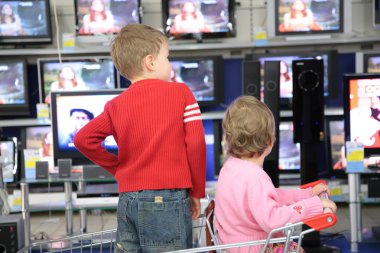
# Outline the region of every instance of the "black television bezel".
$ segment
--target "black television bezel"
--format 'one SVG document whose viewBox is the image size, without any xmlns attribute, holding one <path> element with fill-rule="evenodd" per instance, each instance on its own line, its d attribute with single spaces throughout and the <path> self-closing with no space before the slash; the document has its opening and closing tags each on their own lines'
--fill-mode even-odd
<svg viewBox="0 0 380 253">
<path fill-rule="evenodd" d="M 299 57 L 305 56 L 306 57 L 315 57 L 323 55 L 327 55 L 328 59 L 327 74 L 328 89 L 327 91 L 328 93 L 326 97 L 326 91 L 324 91 L 325 95 L 325 105 L 329 99 L 337 99 L 339 94 L 338 93 L 339 88 L 338 87 L 338 78 L 337 74 L 338 66 L 338 54 L 337 50 L 322 50 L 320 51 L 315 51 L 309 52 L 305 51 L 297 52 L 277 52 L 273 53 L 271 52 L 260 54 L 255 54 L 247 55 L 246 58 L 251 60 L 258 61 L 262 67 L 260 71 L 263 73 L 263 67 L 260 60 L 261 58 L 265 58 L 292 57 L 292 56 Z M 280 110 L 292 110 L 292 98 L 280 98 Z M 261 87 L 265 87 L 263 85 L 264 80 L 260 80 Z M 267 60 L 271 61 L 272 59 Z"/>
<path fill-rule="evenodd" d="M 343 77 L 343 85 L 344 83 L 343 92 L 343 99 L 344 119 L 345 141 L 351 141 L 350 135 L 350 95 L 349 82 L 350 80 L 361 79 L 369 79 L 373 78 L 380 79 L 380 73 L 378 74 L 366 73 L 356 73 L 354 74 L 345 74 Z M 380 148 L 364 148 L 364 155 L 365 157 L 369 157 L 372 155 L 378 155 L 380 150 Z"/>
<path fill-rule="evenodd" d="M 9 44 L 16 45 L 40 44 L 51 44 L 53 40 L 52 36 L 51 20 L 50 5 L 50 1 L 48 0 L 31 0 L 27 1 L 21 0 L 4 0 L 1 2 L 33 2 L 40 1 L 45 3 L 45 11 L 46 21 L 47 31 L 47 35 L 25 36 L 1 36 L 0 34 L 0 44 L 9 45 Z"/>
<path fill-rule="evenodd" d="M 165 34 L 172 40 L 195 40 L 201 43 L 203 39 L 214 39 L 229 38 L 236 37 L 236 18 L 235 14 L 236 10 L 236 4 L 237 4 L 236 0 L 228 0 L 229 22 L 233 28 L 227 32 L 222 32 L 200 33 L 179 33 L 174 34 L 170 33 L 170 26 L 167 25 L 167 21 L 169 18 L 169 5 L 170 0 L 161 0 L 162 14 L 162 25 Z"/>
<path fill-rule="evenodd" d="M 79 24 L 80 18 L 79 20 L 78 9 L 78 1 L 80 0 L 74 0 L 73 5 L 74 3 L 74 7 L 75 25 L 75 35 L 78 37 L 94 37 L 111 36 L 117 34 L 117 33 L 99 34 L 92 34 L 94 33 L 87 34 L 83 34 L 79 33 L 80 28 Z M 142 11 L 141 0 L 136 0 L 138 5 L 139 21 L 140 25 L 142 21 Z M 114 0 L 110 0 L 110 2 L 112 1 Z"/>
<path fill-rule="evenodd" d="M 169 61 L 201 61 L 212 60 L 213 62 L 213 67 L 214 89 L 214 100 L 208 101 L 197 101 L 199 106 L 202 107 L 217 105 L 223 103 L 224 95 L 224 80 L 223 75 L 219 74 L 224 72 L 223 71 L 223 57 L 221 56 L 184 56 L 182 57 L 171 57 L 170 56 Z"/>
<path fill-rule="evenodd" d="M 41 103 L 45 103 L 45 99 L 47 95 L 46 93 L 45 95 L 45 89 L 43 77 L 44 76 L 43 65 L 45 64 L 54 63 L 58 63 L 60 62 L 59 58 L 38 58 L 37 61 L 38 76 L 39 98 L 39 102 Z M 104 60 L 106 59 L 112 61 L 112 58 L 109 56 L 105 56 L 98 55 L 94 56 L 87 56 L 71 57 L 67 57 L 61 58 L 61 62 L 63 63 L 78 62 L 88 62 L 100 60 Z M 114 65 L 114 75 L 115 85 L 114 89 L 116 89 L 120 88 L 120 75 L 118 71 Z"/>
<path fill-rule="evenodd" d="M 379 58 L 380 60 L 380 53 L 364 53 L 363 56 L 363 72 L 368 73 L 375 74 L 377 73 L 372 72 L 368 72 L 368 60 L 373 57 Z"/>
<path fill-rule="evenodd" d="M 105 95 L 118 95 L 122 93 L 126 89 L 111 89 L 107 90 L 98 90 L 76 91 L 63 91 L 53 92 L 51 95 L 51 122 L 53 137 L 53 145 L 54 161 L 54 165 L 57 166 L 58 159 L 72 159 L 72 165 L 92 165 L 93 163 L 88 159 L 80 152 L 78 150 L 72 151 L 73 150 L 64 151 L 60 150 L 58 141 L 57 112 L 57 97 L 65 96 L 69 96 L 73 97 L 78 96 L 83 96 L 90 95 L 88 96 Z M 109 152 L 117 154 L 117 151 L 111 150 Z"/>
<path fill-rule="evenodd" d="M 279 28 L 280 23 L 279 22 L 279 1 L 281 0 L 275 0 L 274 7 L 274 15 L 273 15 L 275 19 L 274 26 L 275 36 L 286 36 L 293 35 L 291 36 L 298 35 L 319 35 L 326 34 L 343 33 L 344 31 L 345 20 L 345 15 L 344 11 L 345 7 L 344 0 L 339 0 L 339 17 L 340 15 L 339 22 L 339 29 L 337 30 L 332 30 L 312 31 L 305 31 L 285 32 L 280 32 L 278 28 Z"/>
<path fill-rule="evenodd" d="M 3 117 L 7 118 L 15 116 L 29 116 L 31 112 L 30 113 L 29 94 L 29 87 L 28 80 L 27 67 L 27 63 L 26 59 L 19 59 L 5 60 L 1 59 L 0 64 L 5 63 L 3 64 L 10 63 L 22 63 L 23 65 L 24 91 L 24 100 L 25 100 L 23 104 L 0 104 L 0 118 Z"/>
</svg>

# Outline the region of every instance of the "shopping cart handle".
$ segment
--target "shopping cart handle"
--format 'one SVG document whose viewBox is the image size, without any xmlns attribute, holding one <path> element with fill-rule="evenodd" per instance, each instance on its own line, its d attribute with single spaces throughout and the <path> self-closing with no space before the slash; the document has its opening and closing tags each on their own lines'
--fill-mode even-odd
<svg viewBox="0 0 380 253">
<path fill-rule="evenodd" d="M 336 224 L 337 220 L 335 214 L 331 212 L 332 213 L 324 213 L 308 219 L 302 221 L 305 223 L 305 224 L 314 229 L 317 231 L 323 230 L 323 229 L 334 226 Z"/>
<path fill-rule="evenodd" d="M 321 183 L 327 185 L 326 181 L 321 179 L 321 180 L 314 181 L 306 184 L 301 185 L 300 187 L 301 189 L 305 189 L 310 187 L 314 187 L 314 186 L 319 184 Z"/>
</svg>

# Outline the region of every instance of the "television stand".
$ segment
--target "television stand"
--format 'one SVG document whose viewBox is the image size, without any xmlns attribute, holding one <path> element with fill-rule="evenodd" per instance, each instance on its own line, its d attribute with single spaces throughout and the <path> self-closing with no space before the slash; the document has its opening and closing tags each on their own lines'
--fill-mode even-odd
<svg viewBox="0 0 380 253">
<path fill-rule="evenodd" d="M 331 35 L 325 34 L 323 35 L 312 35 L 296 36 L 291 36 L 285 37 L 286 41 L 290 41 L 303 40 L 318 40 L 331 39 L 332 37 Z"/>
</svg>

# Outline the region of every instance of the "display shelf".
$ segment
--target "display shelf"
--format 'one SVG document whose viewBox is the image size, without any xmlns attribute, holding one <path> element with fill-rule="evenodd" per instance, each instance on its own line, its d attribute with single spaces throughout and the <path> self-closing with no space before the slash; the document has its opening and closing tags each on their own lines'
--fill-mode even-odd
<svg viewBox="0 0 380 253">
<path fill-rule="evenodd" d="M 51 124 L 50 119 L 43 119 L 29 118 L 27 119 L 10 119 L 0 120 L 0 127 L 13 127 L 32 126 L 40 126 L 49 125 Z"/>
</svg>

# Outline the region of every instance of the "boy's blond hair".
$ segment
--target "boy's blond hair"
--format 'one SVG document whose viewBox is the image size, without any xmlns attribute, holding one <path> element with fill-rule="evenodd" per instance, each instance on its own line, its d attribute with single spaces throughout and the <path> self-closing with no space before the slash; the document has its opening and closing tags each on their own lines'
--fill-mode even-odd
<svg viewBox="0 0 380 253">
<path fill-rule="evenodd" d="M 226 150 L 228 154 L 239 158 L 244 157 L 249 157 L 260 156 L 268 146 L 274 143 L 275 139 L 275 123 L 273 115 L 269 108 L 263 103 L 254 97 L 250 96 L 240 96 L 232 102 L 232 104 L 228 107 L 223 120 L 224 140 L 226 143 Z"/>
<path fill-rule="evenodd" d="M 120 33 L 112 40 L 111 53 L 112 59 L 115 66 L 121 75 L 129 79 L 132 79 L 142 74 L 143 70 L 142 60 L 148 55 L 152 55 L 156 57 L 158 55 L 162 45 L 167 42 L 167 37 L 161 32 L 149 26 L 141 24 L 129 24 L 121 29 Z"/>
</svg>

